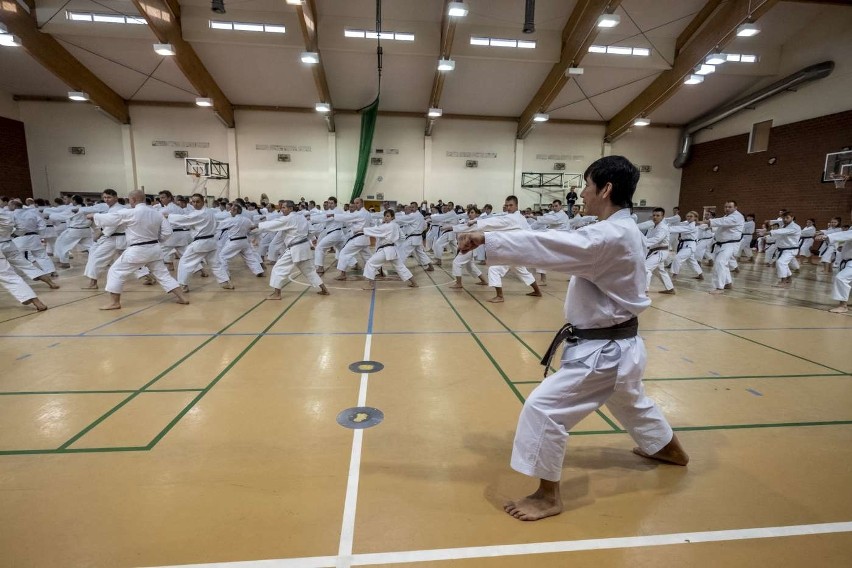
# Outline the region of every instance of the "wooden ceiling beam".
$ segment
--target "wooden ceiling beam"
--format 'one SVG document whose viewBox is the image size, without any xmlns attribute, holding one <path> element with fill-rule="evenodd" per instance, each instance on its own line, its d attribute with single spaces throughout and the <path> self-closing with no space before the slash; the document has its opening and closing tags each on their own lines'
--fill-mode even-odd
<svg viewBox="0 0 852 568">
<path fill-rule="evenodd" d="M 679 53 L 687 43 L 718 8 L 724 0 L 708 0 L 703 7 L 690 22 L 677 38 L 675 48 L 675 56 Z"/>
<path fill-rule="evenodd" d="M 201 96 L 213 99 L 213 110 L 226 126 L 232 129 L 235 125 L 233 106 L 217 84 L 198 56 L 193 47 L 183 39 L 180 18 L 174 14 L 175 9 L 179 14 L 179 7 L 175 8 L 176 1 L 171 0 L 133 0 L 134 4 L 160 42 L 171 44 L 175 50 L 175 61 L 187 79 Z"/>
<path fill-rule="evenodd" d="M 89 94 L 90 102 L 122 124 L 130 124 L 130 118 L 127 102 L 79 61 L 51 35 L 39 31 L 33 16 L 25 11 L 23 7 L 15 2 L 1 2 L 0 7 L 0 20 L 6 27 L 8 32 L 20 38 L 23 49 L 46 69 L 56 76 L 73 90 Z"/>
<path fill-rule="evenodd" d="M 314 0 L 307 0 L 300 5 L 296 6 L 296 10 L 299 21 L 306 50 L 320 54 L 317 31 L 316 6 Z M 328 103 L 334 112 L 334 108 L 324 68 L 322 57 L 320 55 L 318 63 L 311 66 L 318 96 L 320 102 Z M 333 112 L 326 114 L 328 132 L 335 132 L 335 126 Z"/>
<path fill-rule="evenodd" d="M 779 0 L 730 0 L 709 19 L 705 25 L 675 58 L 672 68 L 661 73 L 654 82 L 616 114 L 608 123 L 605 138 L 609 143 L 625 133 L 637 117 L 649 114 L 670 98 L 682 87 L 685 77 L 715 49 L 722 48 L 736 36 L 737 27 L 750 19 L 756 21 L 772 8 Z"/>
<path fill-rule="evenodd" d="M 523 140 L 532 129 L 534 114 L 545 111 L 560 93 L 569 80 L 565 73 L 570 66 L 580 64 L 597 35 L 598 31 L 597 19 L 608 10 L 612 11 L 621 4 L 621 0 L 578 0 L 562 32 L 562 48 L 559 62 L 555 64 L 538 90 L 519 118 L 517 137 Z"/>
<path fill-rule="evenodd" d="M 441 24 L 441 41 L 439 59 L 450 59 L 457 21 L 457 18 L 448 16 L 448 13 L 450 0 L 446 0 L 443 4 L 443 12 Z M 440 104 L 446 72 L 437 70 L 436 68 L 429 100 L 428 108 L 440 108 Z M 425 136 L 431 136 L 433 127 L 435 122 L 434 118 L 427 117 L 426 121 Z"/>
</svg>

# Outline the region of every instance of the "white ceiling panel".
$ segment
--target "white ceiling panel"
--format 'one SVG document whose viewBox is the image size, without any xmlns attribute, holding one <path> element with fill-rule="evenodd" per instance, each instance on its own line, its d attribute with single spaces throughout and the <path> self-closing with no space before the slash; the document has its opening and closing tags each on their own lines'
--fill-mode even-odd
<svg viewBox="0 0 852 568">
<path fill-rule="evenodd" d="M 12 48 L 0 47 L 0 89 L 12 94 L 44 96 L 60 96 L 65 97 L 71 89 L 54 75 L 43 67 L 24 50 L 20 48 Z"/>
<path fill-rule="evenodd" d="M 713 74 L 707 77 L 703 83 L 696 85 L 684 85 L 677 93 L 648 116 L 654 122 L 673 124 L 684 124 L 728 102 L 736 99 L 752 85 L 759 81 L 758 77 Z"/>
<path fill-rule="evenodd" d="M 445 80 L 441 105 L 445 113 L 499 116 L 519 116 L 533 97 L 553 65 L 548 62 L 513 62 L 467 58 L 459 58 L 456 63 L 456 69 Z"/>
</svg>

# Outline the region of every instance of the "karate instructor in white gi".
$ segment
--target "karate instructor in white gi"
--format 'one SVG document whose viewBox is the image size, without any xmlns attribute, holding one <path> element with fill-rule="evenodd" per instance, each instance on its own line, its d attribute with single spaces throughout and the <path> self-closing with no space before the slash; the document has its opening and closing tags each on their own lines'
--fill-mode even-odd
<svg viewBox="0 0 852 568">
<path fill-rule="evenodd" d="M 571 232 L 555 231 L 472 232 L 459 234 L 460 251 L 465 252 L 484 244 L 488 263 L 503 265 L 528 264 L 545 269 L 572 274 L 565 302 L 566 325 L 558 333 L 542 363 L 549 367 L 549 358 L 563 341 L 567 342 L 558 371 L 545 379 L 526 401 L 520 416 L 510 464 L 516 471 L 541 480 L 536 493 L 504 505 L 505 512 L 520 520 L 532 521 L 559 514 L 563 508 L 559 485 L 568 432 L 585 417 L 605 404 L 611 413 L 626 429 L 638 445 L 633 451 L 640 456 L 678 465 L 686 465 L 689 459 L 659 408 L 645 395 L 642 380 L 646 364 L 646 352 L 643 341 L 637 334 L 639 314 L 652 304 L 646 294 L 645 246 L 642 235 L 629 213 L 639 176 L 639 170 L 623 156 L 608 156 L 595 161 L 584 173 L 585 187 L 581 194 L 587 213 L 598 217 L 599 222 Z"/>
</svg>

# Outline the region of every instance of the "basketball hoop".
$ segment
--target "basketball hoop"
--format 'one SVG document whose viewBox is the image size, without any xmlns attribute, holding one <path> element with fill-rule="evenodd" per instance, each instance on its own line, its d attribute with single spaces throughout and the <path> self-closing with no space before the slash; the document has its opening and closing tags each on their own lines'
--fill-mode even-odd
<svg viewBox="0 0 852 568">
<path fill-rule="evenodd" d="M 833 181 L 836 189 L 843 189 L 846 183 L 850 178 L 850 176 L 835 176 L 832 181 Z"/>
</svg>

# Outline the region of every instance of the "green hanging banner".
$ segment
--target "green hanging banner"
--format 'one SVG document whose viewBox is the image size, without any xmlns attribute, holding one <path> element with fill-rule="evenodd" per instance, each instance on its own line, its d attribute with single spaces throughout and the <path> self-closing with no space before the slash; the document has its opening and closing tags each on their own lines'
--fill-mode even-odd
<svg viewBox="0 0 852 568">
<path fill-rule="evenodd" d="M 351 201 L 360 196 L 364 188 L 366 175 L 370 160 L 373 139 L 376 126 L 379 101 L 378 95 L 374 102 L 361 110 L 361 126 L 359 150 L 358 163 Z"/>
</svg>

